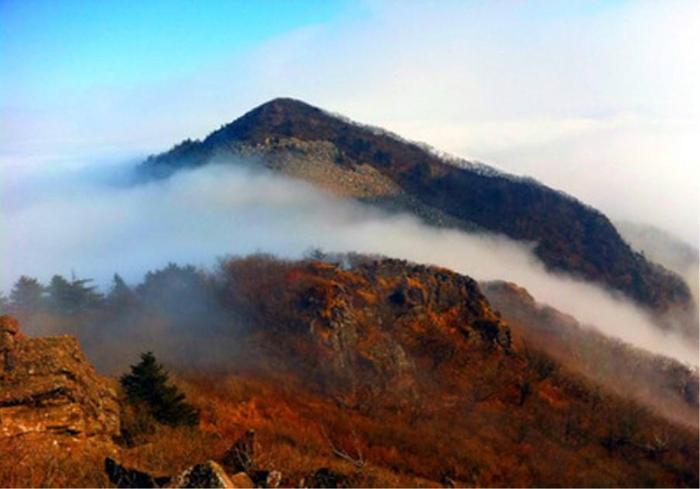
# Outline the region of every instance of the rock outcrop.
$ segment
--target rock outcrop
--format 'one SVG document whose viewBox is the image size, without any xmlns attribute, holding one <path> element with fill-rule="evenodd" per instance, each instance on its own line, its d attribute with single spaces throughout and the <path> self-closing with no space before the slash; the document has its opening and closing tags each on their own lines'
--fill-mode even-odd
<svg viewBox="0 0 700 489">
<path fill-rule="evenodd" d="M 125 467 L 108 456 L 104 463 L 104 469 L 110 481 L 118 488 L 157 488 L 161 487 L 184 488 L 208 488 L 227 489 L 242 488 L 251 489 L 255 487 L 270 487 L 265 485 L 256 485 L 248 474 L 244 472 L 239 472 L 231 476 L 217 463 L 211 460 L 190 466 L 175 476 L 158 476 L 133 468 Z"/>
<path fill-rule="evenodd" d="M 210 460 L 204 463 L 194 465 L 182 472 L 179 476 L 174 479 L 172 487 L 185 488 L 219 488 L 223 489 L 236 488 L 253 488 L 255 486 L 249 476 L 243 472 L 237 473 L 230 477 L 218 463 Z"/>
<path fill-rule="evenodd" d="M 123 466 L 110 457 L 106 457 L 104 464 L 104 469 L 111 483 L 120 488 L 152 488 L 163 487 L 170 483 L 172 478 L 167 476 L 161 477 L 157 477 L 143 471 Z"/>
<path fill-rule="evenodd" d="M 255 434 L 254 430 L 248 430 L 245 435 L 235 442 L 225 453 L 221 461 L 226 470 L 230 473 L 247 472 L 253 469 L 255 461 Z"/>
<path fill-rule="evenodd" d="M 80 438 L 99 437 L 110 439 L 119 433 L 119 409 L 116 393 L 109 380 L 98 375 L 81 350 L 78 341 L 70 336 L 30 338 L 23 335 L 16 320 L 9 316 L 1 316 L 0 321 L 0 438 L 22 436 L 51 440 L 64 436 Z"/>
<path fill-rule="evenodd" d="M 489 306 L 474 280 L 442 268 L 410 264 L 402 260 L 358 258 L 358 263 L 350 265 L 317 261 L 291 265 L 280 265 L 274 271 L 254 258 L 230 264 L 229 275 L 238 288 L 231 298 L 237 311 L 248 311 L 250 323 L 258 325 L 250 339 L 263 349 L 266 356 L 287 363 L 285 368 L 337 398 L 351 403 L 368 401 L 374 396 L 381 396 L 385 401 L 403 403 L 417 396 L 419 391 L 436 387 L 435 379 L 425 374 L 432 371 L 439 382 L 447 382 L 454 377 L 455 362 L 462 363 L 455 353 L 461 351 L 493 361 L 508 355 L 511 347 L 510 329 Z M 247 277 L 267 275 L 259 284 Z"/>
</svg>

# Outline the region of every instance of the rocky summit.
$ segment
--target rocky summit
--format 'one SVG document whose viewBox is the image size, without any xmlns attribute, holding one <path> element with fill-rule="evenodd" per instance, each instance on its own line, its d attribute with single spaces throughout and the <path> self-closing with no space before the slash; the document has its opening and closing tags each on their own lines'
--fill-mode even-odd
<svg viewBox="0 0 700 489">
<path fill-rule="evenodd" d="M 58 440 L 65 437 L 86 438 L 98 437 L 108 439 L 119 434 L 119 409 L 116 392 L 109 380 L 97 374 L 82 352 L 77 340 L 70 336 L 31 338 L 22 334 L 18 322 L 11 316 L 0 316 L 0 438 L 21 437 L 50 441 Z"/>
</svg>

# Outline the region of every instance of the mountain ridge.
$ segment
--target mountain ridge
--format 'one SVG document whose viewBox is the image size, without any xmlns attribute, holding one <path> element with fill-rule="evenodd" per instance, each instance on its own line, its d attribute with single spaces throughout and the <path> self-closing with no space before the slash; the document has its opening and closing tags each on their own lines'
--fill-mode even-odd
<svg viewBox="0 0 700 489">
<path fill-rule="evenodd" d="M 550 188 L 532 179 L 505 174 L 480 164 L 447 160 L 437 152 L 379 129 L 354 123 L 297 100 L 286 98 L 278 98 L 261 105 L 198 141 L 186 140 L 164 153 L 150 157 L 139 167 L 142 174 L 151 177 L 165 177 L 180 169 L 201 166 L 213 159 L 230 157 L 257 158 L 271 169 L 319 183 L 318 170 L 312 175 L 306 175 L 304 168 L 314 161 L 325 171 L 333 173 L 320 183 L 334 191 L 357 178 L 380 184 L 378 188 L 394 190 L 355 195 L 353 190 L 339 193 L 395 210 L 411 212 L 431 224 L 486 230 L 502 234 L 517 240 L 536 242 L 535 253 L 548 269 L 566 272 L 607 286 L 658 312 L 678 307 L 687 309 L 692 301 L 688 287 L 680 278 L 636 252 L 624 241 L 608 218 L 604 214 L 568 195 Z"/>
<path fill-rule="evenodd" d="M 241 435 L 255 429 L 262 451 L 251 475 L 279 471 L 283 487 L 308 486 L 300 481 L 325 466 L 357 487 L 466 486 L 523 487 L 578 486 L 698 487 L 697 427 L 678 424 L 570 370 L 568 365 L 525 343 L 524 327 L 513 328 L 492 304 L 475 279 L 446 269 L 382 257 L 349 254 L 292 261 L 261 255 L 225 259 L 211 272 L 173 265 L 147 274 L 142 284 L 124 290 L 77 316 L 71 307 L 43 310 L 17 308 L 28 333 L 44 323 L 73 325 L 82 338 L 108 337 L 111 352 L 124 368 L 131 355 L 124 347 L 150 348 L 167 365 L 188 401 L 200 411 L 200 427 L 144 426 L 132 408 L 120 403 L 120 434 L 117 445 L 91 444 L 90 454 L 115 457 L 122 465 L 150 474 L 175 474 L 197 462 L 222 459 Z M 14 446 L 0 443 L 0 480 L 9 486 L 103 486 L 105 474 L 86 452 L 71 452 L 54 464 L 43 461 L 54 452 L 40 452 L 28 441 L 19 453 L 28 463 L 18 472 Z M 51 366 L 52 348 L 28 359 L 16 347 L 18 326 L 12 321 L 0 350 L 16 366 L 23 358 Z M 51 467 L 50 482 L 27 484 L 44 467 Z M 653 369 L 658 357 L 640 356 L 641 364 Z M 75 341 L 59 341 L 70 352 Z M 33 339 L 36 345 L 51 345 L 44 339 Z M 685 378 L 668 372 L 663 379 Z M 95 360 L 105 352 L 97 347 Z"/>
</svg>

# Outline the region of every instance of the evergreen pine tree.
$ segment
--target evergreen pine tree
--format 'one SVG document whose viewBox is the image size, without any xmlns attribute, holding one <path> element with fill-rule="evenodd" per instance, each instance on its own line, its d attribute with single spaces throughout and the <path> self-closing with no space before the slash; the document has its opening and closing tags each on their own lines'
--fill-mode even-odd
<svg viewBox="0 0 700 489">
<path fill-rule="evenodd" d="M 158 363 L 152 352 L 148 352 L 141 355 L 141 360 L 138 364 L 131 366 L 131 373 L 121 377 L 120 381 L 131 403 L 144 403 L 150 413 L 157 421 L 171 426 L 184 425 L 195 426 L 199 421 L 199 414 L 197 410 L 185 401 L 185 396 L 176 386 L 169 383 L 169 377 L 163 366 Z"/>
<path fill-rule="evenodd" d="M 33 313 L 37 312 L 43 308 L 44 296 L 44 288 L 37 279 L 25 276 L 21 276 L 15 284 L 10 294 L 11 304 L 11 308 L 13 312 L 26 313 Z"/>
<path fill-rule="evenodd" d="M 96 286 L 89 285 L 92 279 L 78 279 L 74 276 L 70 282 L 60 275 L 54 275 L 47 289 L 49 294 L 50 304 L 54 311 L 62 314 L 75 315 L 85 311 L 99 307 L 103 299 L 102 295 L 96 291 Z"/>
<path fill-rule="evenodd" d="M 104 296 L 98 291 L 96 286 L 92 285 L 93 279 L 79 279 L 73 276 L 70 285 L 74 298 L 77 312 L 100 308 L 103 304 L 104 300 Z"/>
<path fill-rule="evenodd" d="M 54 275 L 51 280 L 47 288 L 50 306 L 55 312 L 64 313 L 73 313 L 74 299 L 70 283 L 63 277 L 59 275 Z"/>
</svg>

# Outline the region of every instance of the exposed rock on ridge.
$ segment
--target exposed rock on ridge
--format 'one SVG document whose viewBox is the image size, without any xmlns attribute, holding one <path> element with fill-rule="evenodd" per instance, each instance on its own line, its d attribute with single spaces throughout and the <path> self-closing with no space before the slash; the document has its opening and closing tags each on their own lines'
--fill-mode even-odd
<svg viewBox="0 0 700 489">
<path fill-rule="evenodd" d="M 21 334 L 16 320 L 9 316 L 0 316 L 0 440 L 4 437 L 24 436 L 50 440 L 63 436 L 78 437 L 98 437 L 111 438 L 119 433 L 119 410 L 116 393 L 109 381 L 98 375 L 83 354 L 76 339 L 69 336 L 38 338 L 29 338 Z"/>
<path fill-rule="evenodd" d="M 230 263 L 228 272 L 232 282 L 231 298 L 237 310 L 247 311 L 251 321 L 257 325 L 252 336 L 272 357 L 285 361 L 312 385 L 321 385 L 325 391 L 350 400 L 358 400 L 374 393 L 403 402 L 411 399 L 416 392 L 423 389 L 424 371 L 442 367 L 434 362 L 444 362 L 444 368 L 450 369 L 450 352 L 461 350 L 496 359 L 508 354 L 511 346 L 510 330 L 491 309 L 474 280 L 442 268 L 410 264 L 401 260 L 369 260 L 349 268 L 324 262 L 311 262 L 301 265 L 280 266 L 273 275 L 268 272 L 265 281 L 248 281 L 243 289 L 239 284 L 249 276 L 263 277 L 266 272 L 257 268 L 266 266 L 254 258 Z M 284 342 L 276 340 L 277 336 L 286 338 Z"/>
</svg>

